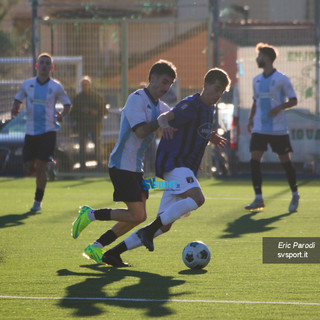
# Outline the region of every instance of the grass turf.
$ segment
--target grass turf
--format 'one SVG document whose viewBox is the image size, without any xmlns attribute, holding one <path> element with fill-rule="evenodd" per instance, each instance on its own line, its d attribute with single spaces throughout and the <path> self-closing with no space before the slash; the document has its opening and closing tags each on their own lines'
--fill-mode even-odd
<svg viewBox="0 0 320 320">
<path fill-rule="evenodd" d="M 48 183 L 41 214 L 33 214 L 29 212 L 34 194 L 35 180 L 30 178 L 0 178 L 1 209 L 0 218 L 0 319 L 147 319 L 154 318 L 177 319 L 291 319 L 319 319 L 320 301 L 319 264 L 262 264 L 262 237 L 318 237 L 319 233 L 320 182 L 316 180 L 299 180 L 301 199 L 298 212 L 290 214 L 288 210 L 291 195 L 285 180 L 277 179 L 265 179 L 263 187 L 266 209 L 261 213 L 247 212 L 242 208 L 254 199 L 250 181 L 243 179 L 230 179 L 222 180 L 208 179 L 200 180 L 207 202 L 189 217 L 178 220 L 169 233 L 155 240 L 155 252 L 150 253 L 143 247 L 123 253 L 123 259 L 133 264 L 133 268 L 119 269 L 95 264 L 82 257 L 83 249 L 114 224 L 110 222 L 93 222 L 75 241 L 71 236 L 71 224 L 78 214 L 78 206 L 88 204 L 95 208 L 106 207 L 122 207 L 121 203 L 115 205 L 112 201 L 112 184 L 104 178 L 76 180 L 64 180 Z M 181 255 L 184 246 L 192 240 L 203 240 L 212 252 L 211 262 L 204 270 L 196 271 L 188 270 L 182 262 Z M 154 219 L 161 196 L 161 192 L 153 190 L 147 203 L 148 218 L 147 223 Z M 123 240 L 124 236 L 114 243 Z"/>
</svg>

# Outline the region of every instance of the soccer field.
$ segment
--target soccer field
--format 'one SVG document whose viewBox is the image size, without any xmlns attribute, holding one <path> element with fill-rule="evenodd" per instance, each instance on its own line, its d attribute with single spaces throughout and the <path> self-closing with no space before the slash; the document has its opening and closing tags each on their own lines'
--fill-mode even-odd
<svg viewBox="0 0 320 320">
<path fill-rule="evenodd" d="M 0 216 L 0 319 L 209 319 L 236 320 L 319 319 L 320 309 L 320 297 L 319 264 L 262 264 L 262 237 L 320 237 L 320 180 L 299 180 L 301 200 L 298 212 L 289 214 L 288 209 L 291 195 L 285 179 L 265 179 L 263 187 L 266 209 L 262 212 L 247 212 L 242 208 L 254 199 L 250 179 L 228 179 L 224 180 L 208 179 L 200 180 L 206 200 L 203 206 L 188 217 L 177 221 L 170 232 L 155 240 L 155 251 L 150 253 L 143 247 L 123 253 L 123 259 L 134 266 L 120 269 L 94 264 L 82 256 L 83 249 L 113 225 L 113 221 L 105 222 L 97 221 L 89 225 L 77 240 L 71 238 L 71 226 L 78 213 L 78 206 L 88 204 L 94 208 L 107 207 L 122 207 L 122 203 L 114 204 L 112 200 L 112 183 L 104 178 L 89 178 L 81 180 L 63 180 L 48 183 L 41 213 L 33 214 L 29 212 L 34 197 L 35 183 L 33 178 L 0 178 L 1 211 Z M 181 257 L 184 246 L 192 240 L 200 240 L 207 244 L 211 251 L 211 261 L 204 270 L 193 271 L 186 268 Z M 152 190 L 147 204 L 148 222 L 154 219 L 162 192 Z M 125 236 L 117 240 L 115 244 L 123 240 Z"/>
</svg>

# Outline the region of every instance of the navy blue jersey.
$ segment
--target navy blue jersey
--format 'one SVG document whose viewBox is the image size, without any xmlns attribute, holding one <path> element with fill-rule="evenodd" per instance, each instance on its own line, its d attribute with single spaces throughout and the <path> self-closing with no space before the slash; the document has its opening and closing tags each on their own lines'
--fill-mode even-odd
<svg viewBox="0 0 320 320">
<path fill-rule="evenodd" d="M 156 165 L 156 175 L 161 178 L 163 178 L 163 173 L 170 171 L 178 167 L 186 167 L 191 169 L 194 173 L 196 175 L 198 171 L 203 155 L 213 129 L 213 122 L 214 108 L 206 106 L 201 100 L 198 92 L 192 96 L 187 97 L 177 104 L 172 110 L 174 113 L 174 119 L 168 123 L 173 127 L 178 129 L 178 131 L 174 133 L 173 139 L 166 139 L 162 137 L 157 150 Z"/>
</svg>

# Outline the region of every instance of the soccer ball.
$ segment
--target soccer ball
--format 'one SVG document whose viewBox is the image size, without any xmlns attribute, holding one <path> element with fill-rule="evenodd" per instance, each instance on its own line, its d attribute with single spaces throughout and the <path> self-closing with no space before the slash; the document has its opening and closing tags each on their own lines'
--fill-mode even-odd
<svg viewBox="0 0 320 320">
<path fill-rule="evenodd" d="M 191 269 L 201 269 L 208 265 L 209 261 L 210 261 L 211 255 L 209 248 L 201 241 L 194 241 L 187 244 L 182 253 L 182 258 L 185 265 Z"/>
</svg>

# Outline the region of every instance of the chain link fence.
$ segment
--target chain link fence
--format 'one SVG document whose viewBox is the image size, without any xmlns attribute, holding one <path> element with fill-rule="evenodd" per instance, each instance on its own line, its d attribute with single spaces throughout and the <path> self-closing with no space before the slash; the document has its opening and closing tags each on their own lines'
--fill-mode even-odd
<svg viewBox="0 0 320 320">
<path fill-rule="evenodd" d="M 280 54 L 274 66 L 290 77 L 298 96 L 298 107 L 287 112 L 294 150 L 293 159 L 299 172 L 318 173 L 320 142 L 319 100 L 319 81 L 317 77 L 317 22 L 314 14 L 318 0 L 307 1 L 283 0 L 256 0 L 240 1 L 209 1 L 198 1 L 195 6 L 192 1 L 165 1 L 162 5 L 152 1 L 142 9 L 141 1 L 135 1 L 126 9 L 132 13 L 124 18 L 117 17 L 125 8 L 108 2 L 88 1 L 86 6 L 64 5 L 58 1 L 39 2 L 42 14 L 36 25 L 37 52 L 49 52 L 54 56 L 56 65 L 53 74 L 64 86 L 72 100 L 79 91 L 81 77 L 88 74 L 92 79 L 93 89 L 102 96 L 108 109 L 108 115 L 102 118 L 102 167 L 97 168 L 92 137 L 88 136 L 86 150 L 89 171 L 102 173 L 106 168 L 110 152 L 117 139 L 121 109 L 130 93 L 148 83 L 148 73 L 152 64 L 159 59 L 166 59 L 177 65 L 178 79 L 170 92 L 163 99 L 171 106 L 184 97 L 201 90 L 205 72 L 216 64 L 228 72 L 232 81 L 231 91 L 224 95 L 219 113 L 221 125 L 233 140 L 233 145 L 222 158 L 215 153 L 215 160 L 209 147 L 202 163 L 202 174 L 211 175 L 213 166 L 224 173 L 247 172 L 249 135 L 246 129 L 248 113 L 252 103 L 252 78 L 262 71 L 257 68 L 255 47 L 258 42 L 265 42 L 275 46 Z M 7 117 L 15 94 L 22 80 L 32 76 L 32 61 L 1 59 L 0 64 L 1 81 L 0 86 L 0 111 L 3 118 Z M 79 143 L 71 116 L 65 129 L 63 143 L 59 147 L 55 156 L 60 164 L 60 172 L 76 173 L 79 169 Z M 155 143 L 146 154 L 146 171 L 153 172 Z M 265 154 L 265 162 L 272 163 L 278 161 L 270 151 Z M 219 24 L 214 21 L 214 9 L 219 11 Z M 235 117 L 237 128 L 232 127 Z"/>
</svg>

